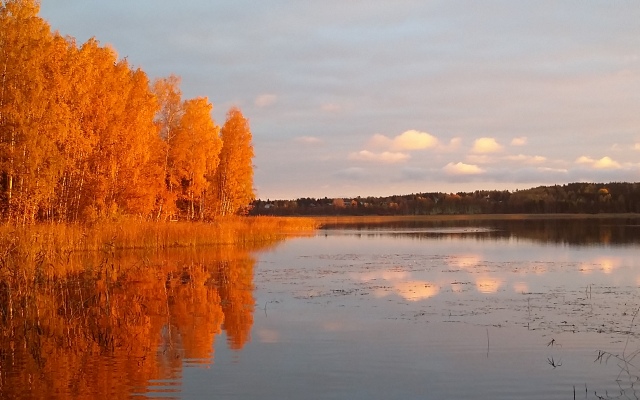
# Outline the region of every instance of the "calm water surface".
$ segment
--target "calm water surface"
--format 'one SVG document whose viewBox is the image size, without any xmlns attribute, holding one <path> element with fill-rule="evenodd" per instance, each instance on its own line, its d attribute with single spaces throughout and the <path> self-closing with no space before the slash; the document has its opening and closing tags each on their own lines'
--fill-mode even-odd
<svg viewBox="0 0 640 400">
<path fill-rule="evenodd" d="M 46 287 L 45 293 L 20 297 L 2 286 L 3 325 L 1 351 L 0 394 L 7 398 L 128 397 L 263 399 L 303 398 L 308 399 L 507 399 L 638 398 L 640 392 L 640 316 L 635 317 L 640 307 L 640 221 L 632 219 L 607 220 L 517 221 L 392 224 L 335 227 L 319 230 L 315 236 L 291 239 L 275 247 L 256 251 L 233 249 L 172 254 L 134 255 L 111 260 L 115 276 L 95 274 L 96 282 L 81 276 Z M 123 268 L 122 264 L 138 263 L 134 270 Z"/>
</svg>

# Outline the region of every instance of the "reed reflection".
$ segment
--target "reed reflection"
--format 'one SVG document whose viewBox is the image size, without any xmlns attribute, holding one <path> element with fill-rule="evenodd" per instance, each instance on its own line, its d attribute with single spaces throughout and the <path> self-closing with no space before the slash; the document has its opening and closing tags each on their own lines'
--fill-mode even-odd
<svg viewBox="0 0 640 400">
<path fill-rule="evenodd" d="M 52 396 L 78 398 L 122 398 L 151 391 L 150 384 L 168 383 L 159 391 L 178 392 L 183 365 L 213 365 L 215 336 L 225 331 L 230 348 L 239 350 L 249 341 L 253 320 L 253 270 L 255 262 L 248 249 L 227 246 L 195 251 L 177 251 L 159 254 L 129 253 L 125 254 L 105 253 L 72 257 L 56 264 L 45 256 L 31 269 L 5 264 L 0 271 L 0 398 L 48 398 Z"/>
</svg>

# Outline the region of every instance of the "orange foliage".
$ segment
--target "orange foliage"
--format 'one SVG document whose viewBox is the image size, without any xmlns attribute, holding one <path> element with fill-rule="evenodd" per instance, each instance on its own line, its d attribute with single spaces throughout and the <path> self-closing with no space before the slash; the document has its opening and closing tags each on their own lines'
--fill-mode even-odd
<svg viewBox="0 0 640 400">
<path fill-rule="evenodd" d="M 39 221 L 93 221 L 123 214 L 155 219 L 182 217 L 191 220 L 233 214 L 246 208 L 253 197 L 251 160 L 253 153 L 248 125 L 238 109 L 232 109 L 222 133 L 211 117 L 212 106 L 205 97 L 182 101 L 178 76 L 160 79 L 151 84 L 143 70 L 130 68 L 126 60 L 119 60 L 115 51 L 92 39 L 78 47 L 74 40 L 52 32 L 47 22 L 38 17 L 39 3 L 34 0 L 8 0 L 0 3 L 0 66 L 3 78 L 0 83 L 0 216 L 6 221 L 23 224 Z M 225 181 L 218 196 L 209 195 L 220 163 Z M 221 143 L 227 137 L 230 143 Z"/>
<path fill-rule="evenodd" d="M 172 186 L 181 188 L 181 199 L 186 205 L 188 220 L 196 219 L 196 206 L 199 210 L 198 219 L 203 219 L 205 194 L 209 186 L 209 178 L 213 176 L 219 164 L 219 155 L 221 147 L 221 140 L 219 136 L 220 129 L 212 120 L 210 114 L 213 107 L 205 97 L 186 101 L 183 106 L 184 112 L 177 130 L 169 144 L 171 149 L 170 158 L 173 171 Z"/>
<path fill-rule="evenodd" d="M 255 197 L 253 187 L 253 171 L 252 160 L 254 155 L 251 143 L 252 137 L 248 121 L 238 108 L 232 108 L 229 112 L 225 123 L 221 130 L 222 140 L 222 147 L 220 155 L 220 164 L 216 172 L 212 189 L 215 203 L 215 215 L 227 216 L 246 212 L 246 208 Z"/>
</svg>

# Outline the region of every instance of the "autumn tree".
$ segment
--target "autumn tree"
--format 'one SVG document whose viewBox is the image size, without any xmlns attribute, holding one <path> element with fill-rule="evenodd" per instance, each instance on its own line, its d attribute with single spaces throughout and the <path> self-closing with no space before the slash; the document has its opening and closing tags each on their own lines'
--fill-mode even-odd
<svg viewBox="0 0 640 400">
<path fill-rule="evenodd" d="M 214 175 L 219 163 L 219 155 L 222 144 L 219 135 L 220 129 L 214 122 L 211 117 L 212 106 L 205 97 L 184 101 L 182 108 L 183 112 L 169 143 L 169 161 L 172 171 L 170 178 L 170 186 L 181 188 L 181 199 L 186 205 L 187 217 L 191 220 L 196 219 L 196 207 L 198 210 L 198 218 L 201 218 L 204 208 L 205 194 L 210 185 L 209 177 Z"/>
<path fill-rule="evenodd" d="M 76 43 L 72 41 L 67 43 L 66 61 L 67 67 L 67 74 L 51 76 L 57 81 L 56 86 L 64 89 L 63 94 L 64 104 L 70 115 L 67 126 L 66 135 L 59 138 L 59 148 L 65 160 L 64 168 L 56 189 L 56 201 L 51 213 L 60 221 L 73 221 L 78 219 L 80 210 L 84 199 L 83 195 L 88 174 L 88 159 L 97 140 L 90 123 L 91 101 L 89 94 L 92 89 L 90 75 L 93 61 L 89 52 L 85 46 L 83 50 L 77 48 Z M 66 76 L 66 82 L 60 82 L 61 76 Z"/>
<path fill-rule="evenodd" d="M 152 151 L 158 146 L 157 130 L 152 120 L 158 108 L 154 96 L 150 91 L 148 77 L 140 70 L 132 70 L 125 60 L 118 61 L 114 51 L 98 44 L 94 39 L 82 45 L 80 53 L 90 61 L 85 71 L 85 81 L 88 87 L 84 95 L 85 101 L 78 113 L 82 123 L 81 129 L 84 136 L 91 138 L 92 147 L 83 162 L 86 162 L 86 172 L 81 191 L 80 214 L 85 218 L 103 217 L 118 213 L 149 214 L 155 204 L 156 192 L 163 186 L 161 173 L 153 164 L 158 162 Z"/>
<path fill-rule="evenodd" d="M 157 219 L 163 216 L 167 216 L 176 213 L 175 203 L 177 199 L 177 189 L 174 184 L 178 181 L 175 177 L 174 171 L 170 156 L 170 142 L 173 141 L 181 118 L 183 113 L 182 102 L 182 95 L 179 85 L 181 79 L 173 74 L 167 78 L 156 79 L 153 84 L 152 90 L 156 97 L 159 107 L 154 119 L 159 135 L 162 140 L 163 145 L 161 150 L 162 154 L 162 166 L 165 182 L 165 186 L 158 196 L 157 203 Z"/>
<path fill-rule="evenodd" d="M 212 187 L 212 195 L 214 203 L 213 215 L 220 216 L 225 216 L 245 213 L 248 209 L 250 203 L 255 197 L 253 187 L 253 169 L 252 160 L 254 155 L 252 143 L 252 136 L 248 122 L 239 109 L 234 107 L 228 112 L 227 119 L 221 130 L 222 148 L 220 154 L 220 163 L 213 178 Z"/>
<path fill-rule="evenodd" d="M 0 10 L 0 68 L 2 72 L 0 87 L 0 183 L 2 190 L 3 213 L 8 220 L 24 223 L 34 222 L 39 211 L 51 203 L 55 186 L 63 167 L 64 160 L 61 156 L 57 140 L 64 136 L 69 115 L 62 101 L 62 87 L 58 86 L 59 81 L 51 78 L 64 76 L 64 54 L 66 47 L 64 40 L 51 34 L 49 25 L 38 16 L 39 4 L 32 0 L 10 0 L 2 2 Z"/>
<path fill-rule="evenodd" d="M 174 214 L 179 211 L 183 212 L 189 220 L 203 217 L 207 189 L 218 165 L 221 146 L 220 130 L 211 117 L 212 106 L 205 97 L 181 101 L 180 79 L 173 75 L 167 78 L 157 79 L 152 86 L 160 107 L 154 119 L 159 135 L 164 145 L 162 165 L 165 179 L 165 187 L 159 197 L 157 218 Z"/>
<path fill-rule="evenodd" d="M 45 220 L 69 221 L 90 220 L 122 214 L 132 214 L 159 219 L 173 215 L 178 211 L 191 220 L 209 216 L 242 213 L 253 198 L 251 161 L 253 152 L 248 124 L 238 109 L 231 110 L 222 133 L 211 117 L 212 106 L 205 97 L 183 101 L 179 85 L 180 79 L 174 75 L 151 83 L 143 70 L 133 68 L 112 49 L 101 45 L 93 38 L 78 47 L 73 39 L 51 32 L 50 26 L 38 16 L 39 4 L 38 0 L 0 0 L 0 212 L 4 220 L 22 224 Z M 217 168 L 221 159 L 224 168 Z"/>
</svg>

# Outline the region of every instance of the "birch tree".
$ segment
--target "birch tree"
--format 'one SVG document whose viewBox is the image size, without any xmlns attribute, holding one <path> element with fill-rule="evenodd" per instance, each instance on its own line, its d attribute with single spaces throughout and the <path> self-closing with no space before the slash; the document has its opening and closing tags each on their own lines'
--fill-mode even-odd
<svg viewBox="0 0 640 400">
<path fill-rule="evenodd" d="M 219 155 L 221 148 L 221 141 L 219 135 L 220 130 L 211 117 L 212 106 L 205 97 L 184 101 L 183 107 L 184 111 L 174 135 L 169 143 L 170 149 L 170 163 L 173 167 L 172 186 L 180 187 L 182 200 L 186 207 L 187 215 L 190 220 L 201 218 L 204 211 L 205 194 L 210 185 L 208 178 L 214 174 L 219 162 Z"/>
<path fill-rule="evenodd" d="M 251 202 L 255 197 L 253 186 L 253 167 L 252 162 L 254 155 L 252 143 L 252 136 L 248 121 L 239 109 L 234 107 L 228 113 L 226 121 L 221 130 L 222 148 L 220 154 L 220 163 L 213 178 L 212 193 L 215 202 L 213 210 L 214 216 L 226 216 L 246 213 Z"/>
<path fill-rule="evenodd" d="M 56 182 L 63 168 L 63 161 L 58 147 L 59 139 L 64 136 L 68 117 L 58 95 L 62 89 L 53 78 L 59 75 L 60 69 L 65 67 L 58 62 L 64 59 L 65 45 L 51 34 L 49 25 L 38 16 L 39 4 L 32 0 L 8 0 L 2 2 L 0 9 L 0 68 L 2 76 L 0 84 L 0 178 L 3 214 L 7 220 L 22 223 L 33 222 L 40 211 L 47 208 L 51 203 Z"/>
</svg>

